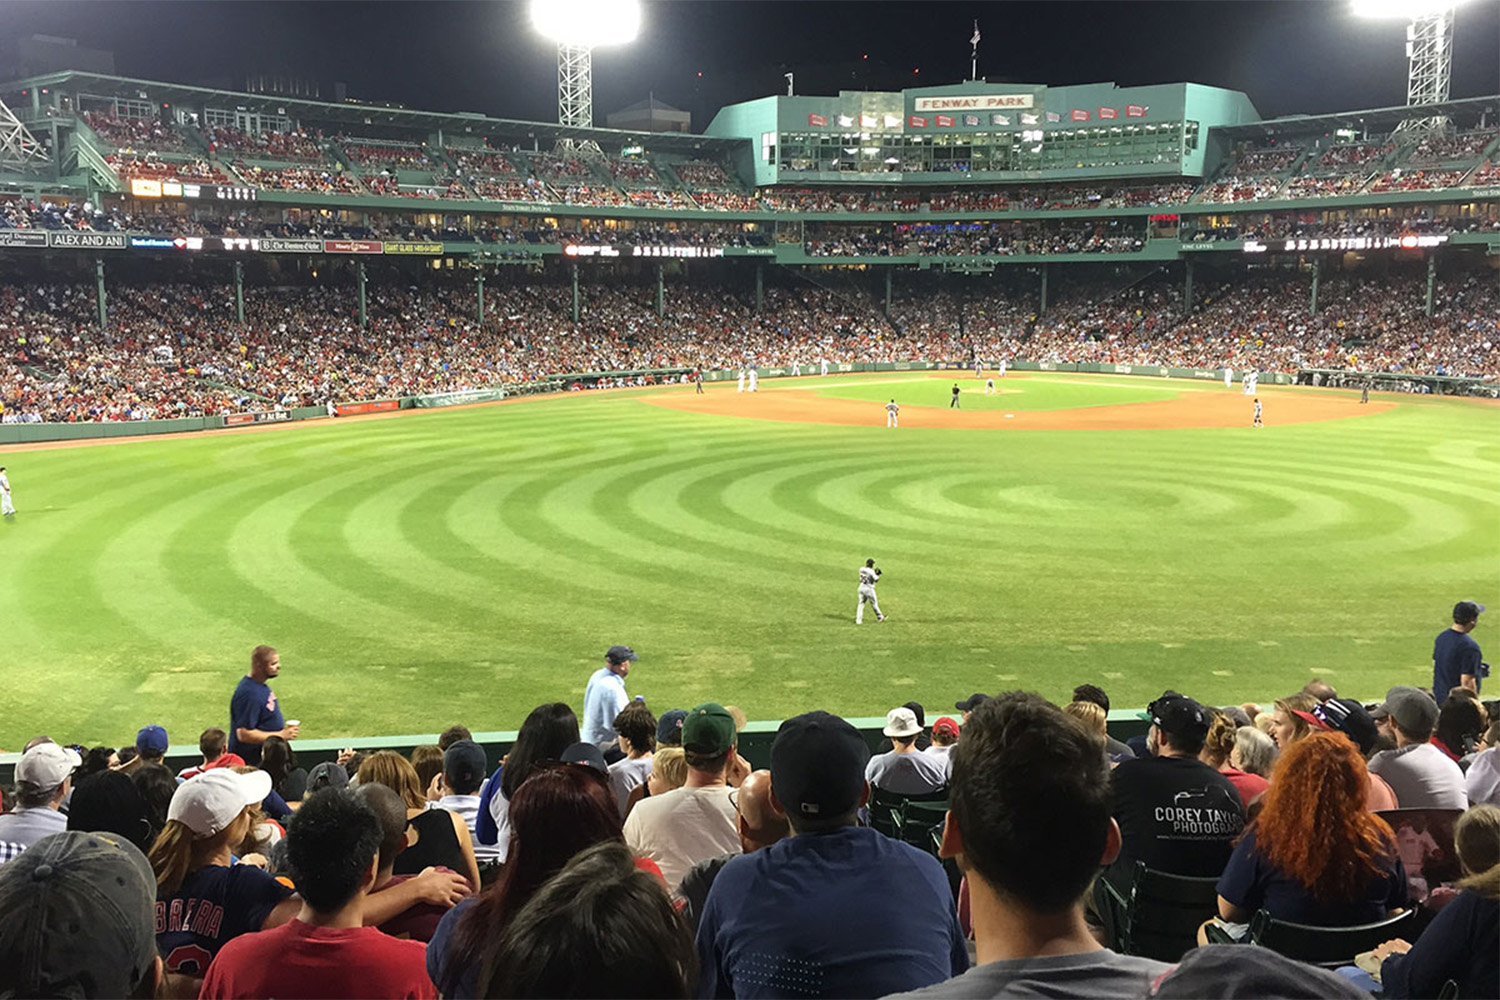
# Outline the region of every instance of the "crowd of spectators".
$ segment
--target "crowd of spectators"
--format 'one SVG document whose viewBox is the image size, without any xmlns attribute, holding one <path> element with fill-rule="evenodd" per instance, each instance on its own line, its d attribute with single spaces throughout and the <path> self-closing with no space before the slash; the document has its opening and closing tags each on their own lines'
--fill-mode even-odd
<svg viewBox="0 0 1500 1000">
<path fill-rule="evenodd" d="M 102 139 L 112 144 L 117 151 L 127 154 L 146 151 L 165 152 L 178 152 L 187 148 L 185 139 L 178 129 L 156 117 L 119 117 L 100 112 L 84 111 L 81 116 L 83 121 Z"/>
<path fill-rule="evenodd" d="M 1482 154 L 1490 144 L 1500 137 L 1500 133 L 1493 129 L 1478 129 L 1449 136 L 1435 135 L 1424 138 L 1411 150 L 1406 159 L 1409 164 L 1417 166 L 1431 166 L 1453 161 L 1472 160 Z"/>
<path fill-rule="evenodd" d="M 365 168 L 384 168 L 422 171 L 432 169 L 423 149 L 419 146 L 403 144 L 387 144 L 358 139 L 351 139 L 341 136 L 338 140 L 340 147 L 351 161 Z"/>
<path fill-rule="evenodd" d="M 635 651 L 614 645 L 588 683 L 581 706 L 546 702 L 528 712 L 500 765 L 463 723 L 409 752 L 347 750 L 309 770 L 296 765 L 299 730 L 269 686 L 282 672 L 279 652 L 261 645 L 230 701 L 228 730 L 210 716 L 197 742 L 203 760 L 175 775 L 164 763 L 169 734 L 148 722 L 124 748 L 67 746 L 41 735 L 25 744 L 0 823 L 0 991 L 7 995 L 259 997 L 732 997 L 1257 996 L 1382 997 L 1493 996 L 1500 992 L 1500 702 L 1481 702 L 1477 675 L 1441 694 L 1399 685 L 1371 704 L 1344 696 L 1319 678 L 1275 702 L 1213 706 L 1168 690 L 1146 707 L 1143 733 L 1122 741 L 1108 734 L 1109 694 L 1085 682 L 1061 705 L 1030 692 L 972 693 L 930 724 L 915 700 L 886 713 L 887 752 L 874 754 L 857 728 L 830 711 L 805 711 L 781 722 L 758 769 L 741 751 L 746 712 L 717 702 L 655 708 L 625 690 Z M 1160 875 L 1214 880 L 1194 942 L 1189 924 L 1148 957 L 1123 932 L 1111 897 L 1130 898 L 1140 864 Z M 1242 944 L 1255 915 L 1330 930 L 1392 921 L 1391 937 L 1336 972 Z M 1473 604 L 1458 604 L 1453 632 L 1473 627 Z M 936 804 L 936 824 L 909 807 L 920 799 Z"/>
<path fill-rule="evenodd" d="M 1278 145 L 1270 147 L 1246 147 L 1236 153 L 1234 169 L 1236 173 L 1250 175 L 1283 173 L 1291 168 L 1305 152 L 1303 148 Z"/>
<path fill-rule="evenodd" d="M 247 184 L 261 189 L 341 194 L 360 194 L 359 182 L 352 176 L 335 166 L 279 167 L 266 167 L 248 164 L 242 160 L 236 160 L 232 167 Z"/>
<path fill-rule="evenodd" d="M 1302 176 L 1294 177 L 1288 182 L 1283 196 L 1288 199 L 1326 197 L 1336 197 L 1360 193 L 1370 178 L 1364 172 L 1352 171 L 1319 176 Z"/>
<path fill-rule="evenodd" d="M 152 151 L 141 155 L 128 157 L 113 153 L 106 156 L 106 160 L 126 183 L 136 178 L 162 180 L 180 180 L 209 183 L 225 183 L 227 179 L 213 163 L 198 157 L 182 160 L 163 160 Z"/>
<path fill-rule="evenodd" d="M 1458 186 L 1469 172 L 1469 168 L 1442 170 L 1406 168 L 1393 170 L 1377 178 L 1368 188 L 1368 193 L 1399 192 L 1425 190 L 1434 190 Z"/>
<path fill-rule="evenodd" d="M 759 366 L 909 360 L 966 361 L 972 358 L 1163 365 L 1269 371 L 1309 368 L 1500 378 L 1500 293 L 1479 275 L 1440 280 L 1434 316 L 1426 316 L 1420 281 L 1329 275 L 1320 284 L 1318 314 L 1310 315 L 1307 277 L 1284 274 L 1200 282 L 1193 314 L 1183 316 L 1180 283 L 1158 276 L 1115 294 L 1103 283 L 1057 283 L 1046 315 L 1037 316 L 1034 292 L 1018 289 L 956 291 L 903 283 L 887 321 L 874 297 L 810 285 L 766 288 L 760 313 L 745 290 L 710 284 L 673 284 L 658 317 L 652 284 L 585 283 L 580 320 L 571 321 L 571 287 L 561 282 L 492 283 L 486 287 L 486 319 L 478 323 L 476 293 L 468 283 L 404 289 L 377 284 L 368 294 L 368 325 L 361 331 L 352 287 L 246 288 L 244 325 L 237 324 L 228 286 L 152 285 L 112 287 L 108 328 L 100 331 L 91 285 L 13 285 L 0 287 L 0 397 L 5 421 L 131 420 L 266 410 L 350 400 L 546 382 L 563 373 Z M 664 231 L 623 238 L 679 241 L 679 233 Z M 601 241 L 620 236 L 603 229 L 581 237 Z"/>
<path fill-rule="evenodd" d="M 1338 144 L 1328 147 L 1316 159 L 1317 168 L 1347 169 L 1364 167 L 1391 153 L 1395 147 L 1391 142 L 1378 142 L 1374 143 L 1360 143 Z"/>
<path fill-rule="evenodd" d="M 1206 185 L 1196 200 L 1203 203 L 1229 203 L 1269 199 L 1282 187 L 1284 180 L 1274 176 L 1265 176 L 1232 174 Z"/>
<path fill-rule="evenodd" d="M 1145 234 L 1140 222 L 1074 222 L 1057 223 L 1030 220 L 1010 222 L 937 223 L 907 223 L 861 227 L 809 226 L 804 245 L 807 253 L 814 257 L 936 255 L 957 256 L 980 255 L 1000 256 L 1079 253 L 1100 254 L 1137 252 L 1144 246 Z"/>
<path fill-rule="evenodd" d="M 225 126 L 209 126 L 202 131 L 211 152 L 215 154 L 226 151 L 236 155 L 280 161 L 294 160 L 321 161 L 324 156 L 320 142 L 321 134 L 298 128 L 290 131 L 266 130 L 253 133 Z"/>
</svg>

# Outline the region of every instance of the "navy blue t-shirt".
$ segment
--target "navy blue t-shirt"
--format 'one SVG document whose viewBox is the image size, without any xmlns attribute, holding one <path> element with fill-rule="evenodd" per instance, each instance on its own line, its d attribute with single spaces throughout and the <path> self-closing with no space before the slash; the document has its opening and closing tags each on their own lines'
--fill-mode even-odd
<svg viewBox="0 0 1500 1000">
<path fill-rule="evenodd" d="M 1284 921 L 1323 927 L 1351 926 L 1381 921 L 1392 909 L 1408 907 L 1408 887 L 1403 865 L 1393 850 L 1383 871 L 1372 875 L 1359 898 L 1334 902 L 1316 900 L 1304 885 L 1270 863 L 1256 848 L 1256 834 L 1252 828 L 1239 841 L 1217 885 L 1217 892 L 1224 900 L 1251 913 L 1261 909 L 1267 909 L 1271 916 Z"/>
<path fill-rule="evenodd" d="M 261 760 L 261 745 L 244 743 L 237 738 L 237 731 L 241 728 L 272 732 L 282 730 L 285 725 L 282 712 L 274 692 L 268 685 L 256 681 L 248 675 L 239 681 L 232 697 L 230 709 L 230 727 L 228 737 L 228 751 L 240 755 L 249 765 L 258 765 Z"/>
<path fill-rule="evenodd" d="M 706 998 L 813 997 L 877 997 L 934 985 L 967 971 L 970 961 L 946 875 L 936 858 L 866 827 L 847 827 L 835 832 L 793 836 L 761 850 L 728 860 L 715 880 L 704 905 L 696 941 L 701 966 L 698 996 Z"/>
<path fill-rule="evenodd" d="M 212 959 L 226 942 L 241 934 L 259 931 L 272 910 L 293 893 L 265 871 L 249 865 L 210 865 L 188 874 L 177 892 L 155 902 L 155 930 L 157 946 L 168 971 L 202 978 Z"/>
<path fill-rule="evenodd" d="M 1459 632 L 1450 628 L 1443 631 L 1435 638 L 1433 655 L 1434 667 L 1433 694 L 1441 707 L 1451 688 L 1459 686 L 1461 675 L 1467 674 L 1474 677 L 1477 691 L 1481 682 L 1480 674 L 1481 650 L 1476 641 L 1468 634 Z"/>
</svg>

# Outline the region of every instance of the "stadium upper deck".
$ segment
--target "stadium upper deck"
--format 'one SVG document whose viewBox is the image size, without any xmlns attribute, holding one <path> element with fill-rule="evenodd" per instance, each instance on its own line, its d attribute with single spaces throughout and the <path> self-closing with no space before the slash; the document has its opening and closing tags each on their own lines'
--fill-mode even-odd
<svg viewBox="0 0 1500 1000">
<path fill-rule="evenodd" d="M 72 72 L 6 84 L 0 92 L 50 152 L 40 174 L 0 176 L 9 191 L 58 207 L 40 214 L 67 229 L 129 229 L 132 220 L 154 220 L 143 241 L 96 241 L 94 248 L 174 249 L 178 238 L 349 234 L 351 238 L 423 244 L 388 252 L 460 254 L 509 242 L 517 253 L 609 253 L 596 247 L 650 243 L 646 256 L 746 254 L 797 264 L 834 258 L 897 265 L 935 258 L 1062 259 L 1106 252 L 1162 261 L 1205 250 L 1272 252 L 1500 243 L 1500 97 L 1454 101 L 1444 107 L 1455 129 L 1443 140 L 1412 147 L 1391 140 L 1404 108 L 1262 121 L 1245 95 L 1187 83 L 1121 89 L 1109 84 L 1057 88 L 972 82 L 898 92 L 845 92 L 835 97 L 770 97 L 723 108 L 703 135 L 655 135 L 401 109 L 245 94 Z M 604 159 L 562 158 L 550 152 L 557 138 L 593 138 L 606 152 Z M 0 245 L 40 246 L 37 235 L 12 235 Z M 47 246 L 79 246 L 77 238 L 47 236 Z M 10 226 L 25 228 L 27 212 L 11 211 Z M 94 211 L 63 211 L 86 201 Z"/>
</svg>

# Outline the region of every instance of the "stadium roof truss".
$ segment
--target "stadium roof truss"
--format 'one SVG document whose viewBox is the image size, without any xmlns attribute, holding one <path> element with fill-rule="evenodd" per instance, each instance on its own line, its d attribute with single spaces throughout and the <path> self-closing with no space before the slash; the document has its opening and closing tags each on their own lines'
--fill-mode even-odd
<svg viewBox="0 0 1500 1000">
<path fill-rule="evenodd" d="M 34 169 L 47 165 L 50 160 L 48 153 L 4 102 L 0 100 L 0 167 L 23 170 Z"/>
<path fill-rule="evenodd" d="M 1399 106 L 1317 115 L 1295 115 L 1230 126 L 1216 126 L 1214 131 L 1233 140 L 1240 140 L 1279 136 L 1321 134 L 1337 129 L 1369 130 L 1380 133 L 1393 132 L 1412 117 L 1412 106 Z M 1500 120 L 1500 94 L 1448 101 L 1423 107 L 1424 113 L 1450 120 L 1475 123 L 1484 118 L 1492 125 Z"/>
</svg>

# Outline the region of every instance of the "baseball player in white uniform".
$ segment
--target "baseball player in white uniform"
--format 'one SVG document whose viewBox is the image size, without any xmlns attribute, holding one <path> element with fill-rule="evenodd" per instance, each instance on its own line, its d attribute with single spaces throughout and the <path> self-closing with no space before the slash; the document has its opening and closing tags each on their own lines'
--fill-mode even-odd
<svg viewBox="0 0 1500 1000">
<path fill-rule="evenodd" d="M 0 516 L 10 516 L 16 514 L 16 510 L 13 504 L 10 484 L 6 472 L 6 467 L 0 465 Z"/>
<path fill-rule="evenodd" d="M 1007 369 L 1007 360 L 1003 358 L 999 361 L 998 370 L 998 376 L 1004 379 Z"/>
<path fill-rule="evenodd" d="M 820 361 L 820 376 L 826 376 L 828 373 L 828 362 L 826 358 L 822 358 Z"/>
<path fill-rule="evenodd" d="M 857 605 L 856 624 L 862 624 L 865 604 L 870 604 L 876 613 L 877 621 L 884 621 L 886 616 L 881 613 L 876 595 L 875 587 L 881 575 L 881 571 L 875 567 L 873 559 L 867 559 L 866 564 L 859 569 L 858 601 Z"/>
<path fill-rule="evenodd" d="M 900 407 L 893 398 L 885 407 L 887 414 L 887 427 L 894 428 L 899 426 L 898 417 Z"/>
<path fill-rule="evenodd" d="M 801 373 L 801 368 L 800 361 L 794 360 L 792 373 L 794 377 L 800 377 Z"/>
<path fill-rule="evenodd" d="M 985 386 L 985 394 L 990 395 L 995 394 L 995 379 L 992 377 L 986 379 Z"/>
<path fill-rule="evenodd" d="M 1227 366 L 1224 370 L 1224 383 L 1226 388 L 1232 388 L 1233 380 L 1233 369 Z"/>
<path fill-rule="evenodd" d="M 758 386 L 758 371 L 755 367 L 751 367 L 749 371 L 748 386 L 748 391 L 752 393 L 757 392 Z"/>
<path fill-rule="evenodd" d="M 983 373 L 983 361 L 976 355 L 974 360 L 975 372 L 975 377 L 978 378 L 982 377 Z"/>
<path fill-rule="evenodd" d="M 740 369 L 738 376 L 738 386 L 737 391 L 741 393 L 745 392 L 746 380 L 746 373 L 744 369 Z"/>
</svg>

